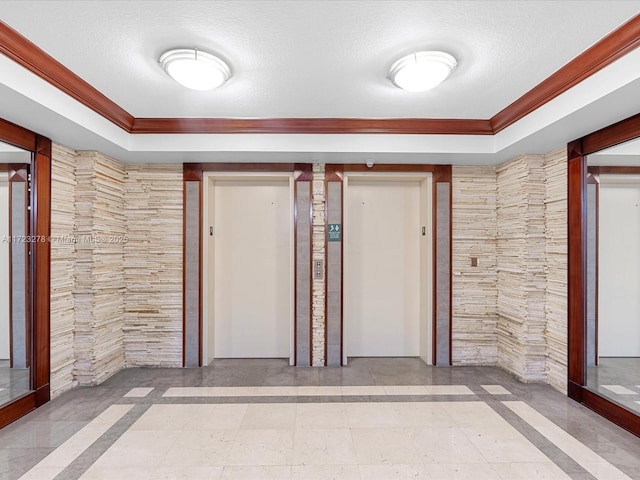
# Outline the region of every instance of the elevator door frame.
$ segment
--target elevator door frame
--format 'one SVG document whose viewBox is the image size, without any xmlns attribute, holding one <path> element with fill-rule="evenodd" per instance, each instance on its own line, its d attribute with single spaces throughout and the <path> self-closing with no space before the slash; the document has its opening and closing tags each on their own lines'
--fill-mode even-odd
<svg viewBox="0 0 640 480">
<path fill-rule="evenodd" d="M 202 241 L 202 265 L 204 266 L 202 278 L 202 345 L 202 358 L 205 365 L 210 364 L 215 358 L 215 340 L 213 334 L 215 330 L 215 320 L 214 316 L 215 308 L 210 290 L 215 288 L 214 284 L 215 268 L 213 264 L 215 257 L 215 245 L 210 245 L 209 227 L 215 224 L 215 208 L 210 208 L 212 197 L 215 193 L 215 180 L 223 181 L 252 182 L 284 180 L 288 182 L 289 190 L 289 205 L 290 229 L 289 233 L 290 253 L 290 285 L 289 328 L 290 333 L 289 364 L 295 365 L 295 216 L 294 177 L 293 173 L 218 172 L 205 172 L 203 176 L 203 197 L 202 208 L 203 216 Z"/>
<path fill-rule="evenodd" d="M 348 285 L 349 273 L 349 254 L 348 250 L 349 228 L 349 183 L 381 181 L 379 182 L 419 183 L 420 193 L 419 206 L 420 226 L 425 228 L 426 234 L 420 243 L 420 321 L 419 325 L 420 337 L 419 357 L 429 366 L 433 363 L 434 332 L 433 311 L 433 269 L 433 173 L 356 172 L 344 172 L 343 193 L 344 197 L 343 208 L 343 218 L 344 226 L 343 231 L 344 261 L 343 279 L 344 285 Z M 342 361 L 343 365 L 347 366 L 349 357 L 347 333 L 349 299 L 345 291 L 343 302 Z"/>
</svg>

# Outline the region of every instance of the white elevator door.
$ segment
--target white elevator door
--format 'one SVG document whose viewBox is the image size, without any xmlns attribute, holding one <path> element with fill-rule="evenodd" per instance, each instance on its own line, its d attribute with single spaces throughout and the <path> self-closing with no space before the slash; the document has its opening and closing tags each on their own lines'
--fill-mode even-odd
<svg viewBox="0 0 640 480">
<path fill-rule="evenodd" d="M 607 185 L 603 183 L 600 187 L 599 198 L 599 247 L 598 342 L 598 353 L 600 357 L 640 357 L 640 272 L 640 189 L 640 185 L 632 185 L 619 184 Z"/>
<path fill-rule="evenodd" d="M 345 228 L 347 237 L 347 268 L 346 303 L 347 355 L 351 357 L 360 356 L 419 356 L 420 323 L 420 187 L 418 182 L 357 182 L 348 184 L 347 217 Z"/>
<path fill-rule="evenodd" d="M 291 270 L 290 266 L 291 234 L 290 190 L 288 181 L 215 181 L 215 222 L 214 229 L 215 239 L 214 320 L 215 358 L 288 358 L 290 353 L 291 297 Z"/>
</svg>

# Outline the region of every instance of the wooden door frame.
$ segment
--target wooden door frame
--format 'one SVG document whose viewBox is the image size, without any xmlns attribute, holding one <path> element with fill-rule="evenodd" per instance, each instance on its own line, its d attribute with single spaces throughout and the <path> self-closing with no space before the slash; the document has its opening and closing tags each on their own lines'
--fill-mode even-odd
<svg viewBox="0 0 640 480">
<path fill-rule="evenodd" d="M 568 143 L 568 327 L 568 393 L 569 397 L 583 404 L 611 421 L 640 436 L 640 415 L 588 388 L 586 384 L 586 337 L 587 267 L 587 200 L 586 189 L 588 173 L 587 156 L 604 149 L 640 137 L 640 113 Z M 600 173 L 604 169 L 609 167 L 600 167 Z"/>
<path fill-rule="evenodd" d="M 31 152 L 31 209 L 29 222 L 31 235 L 36 241 L 31 242 L 30 276 L 31 298 L 30 304 L 31 316 L 31 391 L 0 407 L 0 428 L 8 424 L 50 400 L 50 245 L 49 241 L 51 220 L 51 165 L 52 147 L 51 140 L 0 118 L 0 141 Z"/>
</svg>

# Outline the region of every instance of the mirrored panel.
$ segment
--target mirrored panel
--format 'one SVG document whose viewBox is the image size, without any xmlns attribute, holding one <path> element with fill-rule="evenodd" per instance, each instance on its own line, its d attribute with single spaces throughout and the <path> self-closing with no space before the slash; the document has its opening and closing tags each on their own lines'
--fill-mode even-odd
<svg viewBox="0 0 640 480">
<path fill-rule="evenodd" d="M 640 139 L 635 139 L 587 156 L 587 262 L 586 275 L 587 289 L 586 355 L 587 388 L 636 413 L 640 413 Z"/>
<path fill-rule="evenodd" d="M 30 283 L 29 272 L 30 244 L 29 240 L 30 228 L 29 201 L 30 203 L 29 169 L 31 161 L 31 153 L 4 143 L 0 142 L 0 406 L 9 402 L 31 391 L 31 375 L 32 341 Z"/>
</svg>

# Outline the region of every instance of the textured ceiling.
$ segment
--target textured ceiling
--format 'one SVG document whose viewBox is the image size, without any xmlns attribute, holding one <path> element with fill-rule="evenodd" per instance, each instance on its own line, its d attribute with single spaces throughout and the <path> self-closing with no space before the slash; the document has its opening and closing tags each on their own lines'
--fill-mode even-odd
<svg viewBox="0 0 640 480">
<path fill-rule="evenodd" d="M 640 1 L 537 1 L 533 0 L 463 1 L 110 1 L 0 0 L 0 19 L 136 117 L 300 118 L 432 118 L 489 119 L 639 12 Z M 206 135 L 130 135 L 0 54 L 0 116 L 76 149 L 98 150 L 125 161 L 309 161 L 346 162 L 374 158 L 377 162 L 402 163 L 496 164 L 521 153 L 545 153 L 587 133 L 640 111 L 640 49 L 635 50 L 494 136 L 444 135 Z M 218 54 L 230 64 L 234 75 L 225 86 L 210 92 L 188 91 L 171 80 L 156 62 L 162 51 L 177 47 L 196 47 Z M 459 66 L 449 80 L 432 91 L 415 94 L 396 89 L 386 78 L 389 66 L 397 58 L 418 49 L 444 49 L 459 59 Z"/>
<path fill-rule="evenodd" d="M 254 118 L 293 117 L 358 117 L 490 118 L 640 10 L 640 2 L 634 1 L 359 1 L 58 1 L 0 1 L 0 14 L 3 21 L 21 33 L 136 117 L 231 117 Z M 165 49 L 191 46 L 217 53 L 231 64 L 234 76 L 222 89 L 204 93 L 185 90 L 166 76 L 156 61 Z M 396 58 L 417 49 L 445 49 L 459 59 L 459 66 L 450 80 L 434 90 L 419 95 L 398 90 L 385 78 L 389 67 Z M 579 35 L 572 27 L 580 24 Z"/>
</svg>

